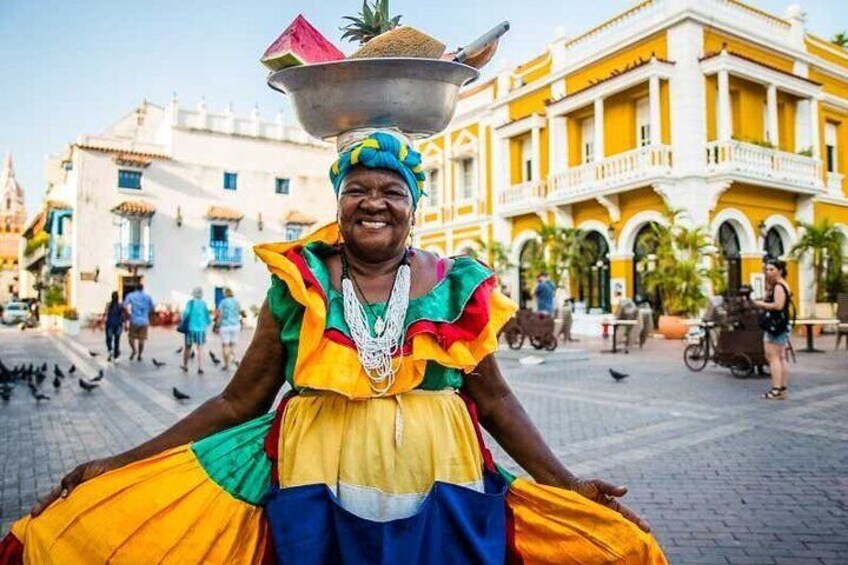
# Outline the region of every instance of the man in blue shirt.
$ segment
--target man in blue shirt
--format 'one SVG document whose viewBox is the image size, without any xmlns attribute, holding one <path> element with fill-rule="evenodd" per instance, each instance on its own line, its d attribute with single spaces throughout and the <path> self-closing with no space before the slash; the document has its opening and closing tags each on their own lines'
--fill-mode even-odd
<svg viewBox="0 0 848 565">
<path fill-rule="evenodd" d="M 137 359 L 137 361 L 142 361 L 142 355 L 144 348 L 144 344 L 148 336 L 148 329 L 150 321 L 150 317 L 154 309 L 154 303 L 152 299 L 143 289 L 143 285 L 140 284 L 137 289 L 127 295 L 124 300 L 123 304 L 124 308 L 128 310 L 130 315 L 128 336 L 132 353 L 129 360 Z"/>
<path fill-rule="evenodd" d="M 554 309 L 554 300 L 555 288 L 552 282 L 549 280 L 546 272 L 541 272 L 537 278 L 537 284 L 534 293 L 536 299 L 537 311 L 541 313 L 545 313 L 552 317 Z"/>
</svg>

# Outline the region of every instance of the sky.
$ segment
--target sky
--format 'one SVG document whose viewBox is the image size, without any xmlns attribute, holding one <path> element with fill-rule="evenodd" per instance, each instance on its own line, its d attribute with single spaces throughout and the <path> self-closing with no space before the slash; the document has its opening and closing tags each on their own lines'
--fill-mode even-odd
<svg viewBox="0 0 848 565">
<path fill-rule="evenodd" d="M 284 1 L 278 0 L 145 0 L 141 2 L 106 0 L 0 0 L 0 153 L 12 152 L 18 180 L 25 189 L 29 215 L 33 214 L 45 191 L 43 161 L 82 134 L 97 134 L 144 100 L 164 105 L 176 94 L 181 104 L 194 107 L 205 96 L 210 111 L 222 111 L 232 102 L 238 115 L 247 115 L 256 103 L 267 120 L 287 105 L 283 97 L 265 86 L 266 70 L 257 62 L 266 48 L 300 12 L 345 52 L 353 51 L 353 44 L 339 42 L 341 17 L 356 14 L 362 6 L 359 0 Z M 391 13 L 403 15 L 402 21 L 441 39 L 450 49 L 465 44 L 504 19 L 511 21 L 511 30 L 501 43 L 498 55 L 487 69 L 488 73 L 509 63 L 518 64 L 542 52 L 561 26 L 567 36 L 575 36 L 636 3 L 632 0 L 518 0 L 496 2 L 480 0 L 431 0 L 427 1 L 391 0 Z M 808 15 L 808 30 L 827 38 L 848 27 L 848 3 L 844 0 L 806 0 L 801 2 Z M 757 7 L 780 15 L 791 2 L 787 0 L 748 0 Z"/>
</svg>

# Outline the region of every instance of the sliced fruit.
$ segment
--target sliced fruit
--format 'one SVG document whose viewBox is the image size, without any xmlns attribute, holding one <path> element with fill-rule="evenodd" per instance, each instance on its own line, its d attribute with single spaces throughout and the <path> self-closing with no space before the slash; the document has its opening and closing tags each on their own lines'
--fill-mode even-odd
<svg viewBox="0 0 848 565">
<path fill-rule="evenodd" d="M 345 58 L 344 54 L 325 37 L 300 14 L 267 49 L 261 58 L 261 62 L 267 67 L 273 71 L 279 70 L 294 66 L 341 60 Z"/>
</svg>

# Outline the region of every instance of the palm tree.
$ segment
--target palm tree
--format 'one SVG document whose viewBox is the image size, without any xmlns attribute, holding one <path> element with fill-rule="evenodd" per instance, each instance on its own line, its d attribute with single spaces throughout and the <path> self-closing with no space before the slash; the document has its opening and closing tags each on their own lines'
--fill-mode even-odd
<svg viewBox="0 0 848 565">
<path fill-rule="evenodd" d="M 843 258 L 843 248 L 845 237 L 839 228 L 826 218 L 815 224 L 800 223 L 804 233 L 790 251 L 790 256 L 795 259 L 800 259 L 812 254 L 812 263 L 814 274 L 813 287 L 813 294 L 819 302 L 827 300 L 835 301 L 835 296 L 826 296 L 832 294 L 834 290 L 826 288 L 830 286 L 829 281 L 841 280 Z"/>
<path fill-rule="evenodd" d="M 836 34 L 832 37 L 831 42 L 836 45 L 843 48 L 848 48 L 848 32 L 843 31 Z"/>
<path fill-rule="evenodd" d="M 551 224 L 543 224 L 536 229 L 539 237 L 540 248 L 538 252 L 533 254 L 533 260 L 527 276 L 529 285 L 542 272 L 547 272 L 555 286 L 560 287 L 566 277 L 573 277 L 579 281 L 590 268 L 593 260 L 593 249 L 584 231 L 576 228 L 558 226 Z"/>
<path fill-rule="evenodd" d="M 510 260 L 510 250 L 508 246 L 497 241 L 493 241 L 488 244 L 479 238 L 476 241 L 480 251 L 473 251 L 469 250 L 469 255 L 477 259 L 483 258 L 492 268 L 499 279 L 503 280 L 508 270 L 514 266 Z"/>
<path fill-rule="evenodd" d="M 662 307 L 667 315 L 694 316 L 706 304 L 707 296 L 704 283 L 708 281 L 716 286 L 720 285 L 723 278 L 722 270 L 717 266 L 704 264 L 703 257 L 711 257 L 715 251 L 708 231 L 704 226 L 688 227 L 681 222 L 682 210 L 670 210 L 665 214 L 667 222 L 663 224 L 653 224 L 648 238 L 650 247 L 655 251 L 643 259 L 639 267 L 644 272 L 643 281 L 646 289 L 650 294 L 659 291 L 662 297 Z"/>
<path fill-rule="evenodd" d="M 362 45 L 379 35 L 397 27 L 402 16 L 389 17 L 389 0 L 374 0 L 373 5 L 369 5 L 368 0 L 363 0 L 362 10 L 357 17 L 344 15 L 343 20 L 350 20 L 349 24 L 340 28 L 343 33 L 342 40 L 357 41 Z"/>
</svg>

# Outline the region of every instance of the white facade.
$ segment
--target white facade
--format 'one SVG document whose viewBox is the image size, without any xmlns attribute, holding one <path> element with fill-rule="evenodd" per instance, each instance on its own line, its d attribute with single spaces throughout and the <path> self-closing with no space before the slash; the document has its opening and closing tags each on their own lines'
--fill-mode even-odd
<svg viewBox="0 0 848 565">
<path fill-rule="evenodd" d="M 285 240 L 299 230 L 308 231 L 335 218 L 335 201 L 326 175 L 335 155 L 331 146 L 311 139 L 301 129 L 285 124 L 279 116 L 276 122 L 262 121 L 256 109 L 248 119 L 235 116 L 231 110 L 219 115 L 208 112 L 203 101 L 195 110 L 182 108 L 173 100 L 167 109 L 146 102 L 98 136 L 81 136 L 63 156 L 51 159 L 47 167 L 48 188 L 47 201 L 66 203 L 72 208 L 72 220 L 64 224 L 62 237 L 52 232 L 53 249 L 59 239 L 71 249 L 67 264 L 46 262 L 51 273 L 67 268 L 65 283 L 67 303 L 78 310 L 82 318 L 101 312 L 112 290 L 123 294 L 139 277 L 157 304 L 181 310 L 193 287 L 200 286 L 210 307 L 223 287 L 231 287 L 244 310 L 261 305 L 270 281 L 266 267 L 254 257 L 251 246 L 260 242 Z M 225 172 L 230 175 L 227 181 L 235 184 L 235 190 L 225 190 Z M 288 194 L 276 193 L 287 186 Z M 288 222 L 296 214 L 298 223 Z"/>
</svg>

